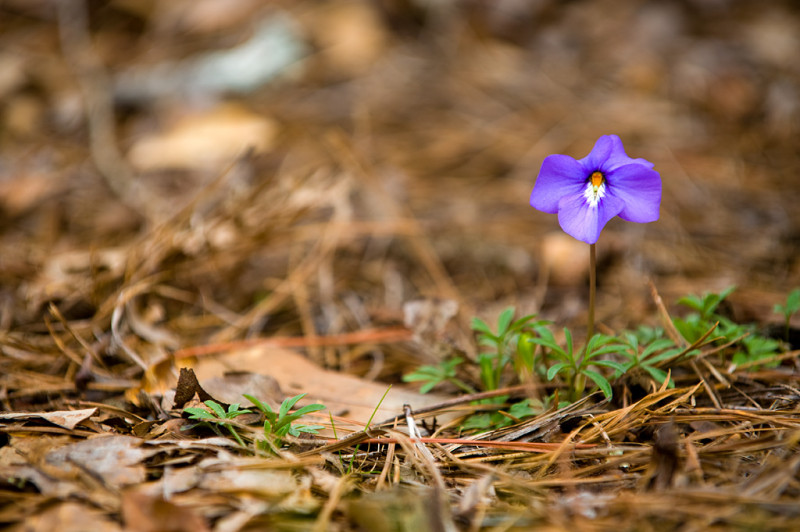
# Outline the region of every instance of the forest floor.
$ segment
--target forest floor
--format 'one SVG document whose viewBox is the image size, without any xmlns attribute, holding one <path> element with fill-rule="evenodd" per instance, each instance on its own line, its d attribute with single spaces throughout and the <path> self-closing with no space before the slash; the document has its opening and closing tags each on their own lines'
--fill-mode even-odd
<svg viewBox="0 0 800 532">
<path fill-rule="evenodd" d="M 800 10 L 792 1 L 619 1 L 211 0 L 4 0 L 0 9 L 0 524 L 16 531 L 482 530 L 799 530 L 800 518 L 800 317 L 791 312 L 793 288 L 800 287 L 800 61 Z M 619 134 L 629 155 L 652 160 L 664 183 L 660 220 L 646 225 L 612 219 L 598 241 L 596 327 L 609 348 L 589 367 L 611 384 L 600 392 L 553 365 L 572 336 L 576 354 L 586 342 L 589 248 L 560 231 L 556 216 L 532 210 L 528 200 L 542 160 L 551 153 L 583 158 L 604 134 Z M 426 393 L 403 377 L 421 371 L 435 387 Z M 534 321 L 508 326 L 509 309 Z M 474 318 L 503 333 L 492 340 Z"/>
</svg>

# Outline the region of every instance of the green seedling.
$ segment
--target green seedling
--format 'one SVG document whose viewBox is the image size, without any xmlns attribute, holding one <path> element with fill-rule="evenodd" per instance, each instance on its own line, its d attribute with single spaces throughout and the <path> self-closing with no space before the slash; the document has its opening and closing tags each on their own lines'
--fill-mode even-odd
<svg viewBox="0 0 800 532">
<path fill-rule="evenodd" d="M 690 343 L 694 342 L 704 334 L 715 321 L 718 321 L 718 317 L 716 310 L 721 302 L 735 290 L 736 286 L 731 286 L 718 293 L 705 292 L 702 296 L 692 295 L 686 296 L 678 300 L 678 304 L 688 307 L 694 311 L 684 318 L 675 318 L 672 320 L 675 327 L 682 336 Z"/>
<path fill-rule="evenodd" d="M 279 447 L 287 435 L 298 437 L 303 433 L 314 434 L 324 427 L 320 425 L 295 424 L 293 423 L 307 414 L 325 409 L 324 405 L 317 403 L 304 406 L 295 411 L 290 413 L 295 404 L 307 394 L 303 393 L 287 399 L 282 402 L 277 413 L 272 410 L 270 406 L 251 395 L 245 393 L 244 397 L 254 404 L 265 415 L 264 428 L 264 434 L 267 442 Z"/>
<path fill-rule="evenodd" d="M 502 396 L 489 400 L 482 401 L 478 404 L 485 404 L 496 410 L 491 412 L 484 412 L 475 414 L 469 417 L 461 427 L 464 430 L 476 430 L 480 431 L 495 430 L 518 422 L 526 418 L 540 414 L 546 410 L 549 403 L 546 400 L 545 403 L 535 399 L 525 399 L 512 404 L 508 407 L 507 411 L 502 409 L 503 404 L 508 398 L 508 396 Z"/>
<path fill-rule="evenodd" d="M 783 316 L 784 318 L 784 339 L 788 342 L 790 323 L 792 316 L 800 310 L 800 288 L 796 288 L 788 294 L 785 305 L 777 304 L 774 307 L 774 312 Z"/>
<path fill-rule="evenodd" d="M 480 346 L 488 347 L 492 350 L 478 354 L 477 360 L 480 368 L 480 375 L 484 390 L 494 390 L 500 387 L 503 372 L 512 363 L 520 370 L 524 369 L 530 372 L 534 371 L 534 353 L 532 347 L 529 343 L 537 327 L 542 327 L 549 322 L 543 320 L 533 321 L 536 315 L 527 315 L 513 321 L 515 309 L 509 306 L 499 315 L 496 332 L 492 330 L 488 324 L 477 317 L 473 319 L 471 327 L 477 334 L 477 341 Z"/>
<path fill-rule="evenodd" d="M 456 357 L 443 361 L 438 365 L 424 365 L 403 377 L 403 382 L 424 382 L 420 389 L 420 393 L 427 393 L 436 386 L 445 382 L 449 382 L 456 386 L 467 393 L 476 393 L 476 390 L 457 377 L 457 367 L 462 363 L 464 359 L 460 357 Z"/>
<path fill-rule="evenodd" d="M 530 341 L 545 348 L 547 358 L 557 361 L 547 369 L 546 378 L 552 381 L 558 374 L 568 384 L 570 401 L 576 401 L 582 396 L 587 378 L 594 382 L 607 398 L 612 397 L 613 393 L 609 381 L 601 374 L 590 368 L 594 366 L 609 367 L 621 373 L 625 372 L 624 366 L 618 362 L 598 359 L 601 355 L 619 351 L 624 347 L 619 344 L 617 338 L 599 334 L 593 335 L 589 340 L 584 350 L 574 351 L 572 335 L 568 329 L 564 329 L 566 344 L 565 349 L 558 345 L 549 329 L 542 327 L 537 327 L 538 337 L 532 337 Z"/>
<path fill-rule="evenodd" d="M 778 363 L 770 360 L 779 355 L 780 343 L 776 340 L 759 335 L 756 326 L 752 324 L 737 324 L 730 319 L 717 313 L 718 306 L 736 288 L 732 286 L 717 294 L 713 293 L 706 293 L 702 296 L 691 295 L 680 299 L 678 303 L 688 307 L 694 311 L 684 318 L 674 318 L 673 322 L 676 328 L 687 341 L 694 342 L 717 323 L 715 334 L 719 334 L 717 341 L 720 345 L 728 342 L 735 348 L 731 360 L 735 365 L 764 361 L 766 366 L 773 366 Z M 793 305 L 791 293 L 787 299 L 787 310 Z M 724 356 L 721 351 L 720 356 Z"/>
<path fill-rule="evenodd" d="M 622 364 L 623 371 L 617 370 L 615 378 L 634 369 L 641 369 L 648 373 L 653 380 L 661 385 L 668 379 L 668 373 L 656 366 L 660 362 L 670 359 L 682 351 L 671 340 L 664 338 L 659 338 L 649 335 L 645 337 L 651 341 L 643 346 L 640 346 L 640 335 L 628 331 L 624 335 L 626 349 L 619 353 L 628 360 Z M 671 389 L 675 385 L 670 378 L 668 385 Z"/>
<path fill-rule="evenodd" d="M 188 407 L 184 409 L 184 412 L 191 414 L 189 419 L 201 421 L 198 425 L 204 425 L 209 427 L 216 433 L 221 436 L 218 426 L 223 424 L 230 433 L 243 448 L 245 444 L 233 425 L 228 422 L 243 414 L 252 413 L 247 409 L 240 410 L 238 402 L 229 406 L 227 411 L 218 403 L 212 400 L 208 400 L 203 403 L 212 411 L 197 407 Z"/>
</svg>

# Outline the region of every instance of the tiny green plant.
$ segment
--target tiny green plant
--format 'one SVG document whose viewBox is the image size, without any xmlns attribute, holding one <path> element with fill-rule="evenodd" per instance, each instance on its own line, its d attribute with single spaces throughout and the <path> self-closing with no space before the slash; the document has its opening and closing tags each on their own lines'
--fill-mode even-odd
<svg viewBox="0 0 800 532">
<path fill-rule="evenodd" d="M 504 403 L 508 398 L 508 396 L 501 396 L 493 399 L 481 401 L 479 404 L 486 404 L 492 411 L 473 414 L 461 425 L 462 430 L 475 430 L 482 431 L 492 429 L 498 429 L 520 421 L 525 418 L 540 414 L 546 410 L 549 404 L 549 398 L 543 402 L 536 399 L 531 399 L 527 398 L 511 404 L 506 411 L 502 409 Z"/>
<path fill-rule="evenodd" d="M 789 337 L 790 322 L 793 315 L 800 310 L 800 288 L 796 288 L 788 294 L 785 305 L 777 304 L 774 307 L 774 312 L 783 316 L 784 318 L 784 339 L 788 341 Z"/>
<path fill-rule="evenodd" d="M 691 295 L 682 298 L 677 302 L 694 310 L 684 318 L 674 318 L 673 323 L 681 335 L 689 342 L 693 342 L 698 339 L 716 323 L 718 326 L 716 330 L 719 335 L 718 343 L 731 343 L 734 349 L 731 361 L 736 365 L 764 361 L 767 366 L 775 365 L 776 361 L 768 361 L 779 354 L 780 344 L 777 340 L 759 335 L 756 326 L 752 324 L 739 324 L 717 312 L 719 304 L 735 290 L 734 285 L 718 293 L 707 292 L 701 296 Z"/>
<path fill-rule="evenodd" d="M 264 434 L 267 442 L 277 446 L 281 445 L 284 438 L 288 435 L 298 437 L 303 433 L 314 434 L 324 427 L 320 425 L 293 424 L 307 414 L 325 409 L 324 405 L 316 403 L 304 406 L 290 413 L 295 404 L 307 394 L 303 393 L 284 400 L 280 406 L 278 412 L 274 412 L 270 406 L 251 395 L 245 393 L 244 397 L 254 404 L 265 415 L 264 428 Z"/>
<path fill-rule="evenodd" d="M 624 333 L 626 349 L 619 353 L 628 360 L 622 364 L 623 371 L 616 371 L 616 378 L 634 369 L 640 369 L 648 373 L 656 383 L 662 384 L 668 379 L 668 373 L 656 365 L 660 362 L 669 359 L 682 351 L 671 340 L 657 337 L 646 330 L 641 335 L 631 332 Z M 650 341 L 640 346 L 640 336 Z M 668 385 L 671 389 L 675 385 L 670 378 Z"/>
<path fill-rule="evenodd" d="M 541 327 L 550 322 L 542 320 L 533 321 L 537 316 L 528 314 L 514 321 L 515 307 L 508 307 L 498 317 L 497 328 L 494 332 L 487 323 L 477 317 L 472 320 L 472 328 L 477 334 L 478 345 L 485 347 L 489 347 L 491 351 L 486 351 L 479 354 L 477 359 L 480 369 L 480 375 L 484 390 L 492 390 L 500 388 L 503 371 L 512 363 L 519 369 L 524 369 L 531 372 L 534 370 L 534 353 L 529 343 L 537 327 Z"/>
<path fill-rule="evenodd" d="M 423 365 L 403 377 L 403 382 L 424 382 L 420 388 L 420 393 L 426 393 L 432 390 L 436 386 L 444 382 L 449 382 L 467 393 L 475 393 L 476 390 L 457 377 L 457 367 L 465 360 L 460 357 L 454 357 L 443 361 L 437 365 Z"/>
<path fill-rule="evenodd" d="M 581 397 L 585 388 L 586 378 L 594 382 L 608 399 L 613 395 L 611 385 L 606 377 L 591 368 L 591 366 L 609 367 L 621 373 L 625 372 L 625 366 L 612 360 L 597 359 L 602 355 L 614 352 L 618 352 L 623 348 L 615 337 L 599 334 L 593 335 L 587 343 L 585 350 L 575 351 L 573 347 L 573 338 L 569 329 L 564 328 L 565 340 L 565 348 L 558 345 L 551 331 L 544 327 L 537 328 L 538 336 L 532 337 L 530 341 L 545 348 L 547 357 L 557 362 L 547 369 L 546 378 L 552 380 L 559 374 L 568 385 L 570 401 L 576 401 Z"/>
<path fill-rule="evenodd" d="M 203 403 L 210 409 L 210 411 L 199 407 L 187 407 L 183 411 L 190 414 L 190 419 L 200 421 L 199 425 L 205 425 L 211 427 L 217 434 L 221 435 L 218 426 L 223 424 L 230 433 L 243 448 L 245 443 L 234 427 L 234 426 L 227 422 L 241 415 L 252 412 L 247 409 L 240 409 L 238 403 L 231 404 L 226 411 L 220 404 L 213 400 L 208 400 Z"/>
<path fill-rule="evenodd" d="M 681 335 L 690 343 L 695 341 L 703 335 L 715 321 L 718 321 L 718 315 L 716 311 L 720 303 L 724 300 L 735 290 L 736 286 L 730 286 L 719 293 L 707 292 L 700 296 L 694 295 L 690 295 L 683 297 L 678 300 L 678 304 L 688 307 L 694 311 L 684 318 L 675 318 L 672 320 L 674 325 Z"/>
</svg>

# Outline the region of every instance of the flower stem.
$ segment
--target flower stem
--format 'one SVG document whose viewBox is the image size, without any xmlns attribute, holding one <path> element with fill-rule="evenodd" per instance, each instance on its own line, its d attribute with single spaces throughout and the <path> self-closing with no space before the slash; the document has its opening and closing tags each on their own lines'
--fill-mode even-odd
<svg viewBox="0 0 800 532">
<path fill-rule="evenodd" d="M 595 244 L 590 244 L 590 255 L 589 278 L 589 304 L 588 313 L 587 336 L 587 344 L 594 334 L 595 306 L 596 284 L 596 253 Z"/>
</svg>

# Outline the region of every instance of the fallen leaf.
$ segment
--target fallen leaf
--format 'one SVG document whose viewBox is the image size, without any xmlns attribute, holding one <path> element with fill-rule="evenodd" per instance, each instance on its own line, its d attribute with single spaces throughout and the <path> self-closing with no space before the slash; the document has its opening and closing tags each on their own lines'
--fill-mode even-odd
<svg viewBox="0 0 800 532">
<path fill-rule="evenodd" d="M 275 380 L 288 397 L 301 393 L 309 393 L 300 404 L 323 403 L 334 415 L 341 415 L 360 423 L 365 423 L 371 418 L 376 422 L 403 413 L 403 404 L 409 404 L 415 409 L 443 401 L 444 397 L 433 394 L 422 394 L 404 387 L 395 385 L 389 391 L 389 385 L 365 380 L 349 375 L 319 367 L 301 354 L 287 349 L 260 346 L 217 356 L 201 358 L 194 369 L 201 382 L 234 370 L 266 374 Z"/>
<path fill-rule="evenodd" d="M 298 482 L 293 473 L 285 469 L 251 469 L 237 468 L 232 464 L 230 468 L 220 470 L 210 471 L 205 474 L 201 483 L 204 489 L 221 492 L 248 492 L 262 497 L 275 498 L 293 493 L 298 487 Z"/>
<path fill-rule="evenodd" d="M 109 485 L 117 488 L 145 481 L 145 468 L 141 461 L 159 452 L 158 449 L 146 448 L 142 447 L 143 440 L 130 436 L 114 435 L 93 438 L 56 449 L 49 452 L 45 458 L 48 463 L 65 471 L 69 471 L 76 466 L 89 471 L 100 477 Z"/>
<path fill-rule="evenodd" d="M 96 412 L 96 408 L 86 409 L 71 411 L 37 412 L 5 413 L 0 414 L 0 420 L 9 420 L 13 419 L 17 420 L 36 419 L 43 419 L 61 427 L 71 430 L 80 423 L 89 418 Z"/>
<path fill-rule="evenodd" d="M 230 403 L 243 403 L 248 405 L 249 401 L 243 399 L 243 394 L 250 394 L 276 409 L 285 398 L 276 380 L 271 376 L 248 372 L 235 372 L 205 380 L 201 383 L 207 392 L 221 400 Z"/>
<path fill-rule="evenodd" d="M 29 517 L 24 521 L 9 530 L 16 532 L 50 532 L 54 531 L 63 532 L 117 532 L 122 530 L 118 524 L 108 518 L 100 511 L 90 506 L 74 502 L 65 502 L 52 506 L 46 506 L 43 512 Z"/>
<path fill-rule="evenodd" d="M 207 532 L 209 528 L 203 519 L 189 508 L 175 504 L 160 497 L 154 497 L 135 491 L 126 491 L 122 497 L 122 514 L 125 525 L 125 530 L 129 532 Z"/>
<path fill-rule="evenodd" d="M 191 369 L 181 368 L 177 385 L 175 391 L 172 409 L 180 409 L 196 395 L 200 401 L 214 400 L 219 403 L 216 399 L 205 390 L 199 383 L 194 371 Z M 225 407 L 230 406 L 226 404 Z"/>
<path fill-rule="evenodd" d="M 134 143 L 128 155 L 131 164 L 140 171 L 151 171 L 169 169 L 191 169 L 198 170 L 215 168 L 228 163 L 250 148 L 258 154 L 270 150 L 278 133 L 278 126 L 275 121 L 234 104 L 225 104 L 208 111 L 184 117 L 166 132 L 154 134 L 140 139 Z"/>
</svg>

